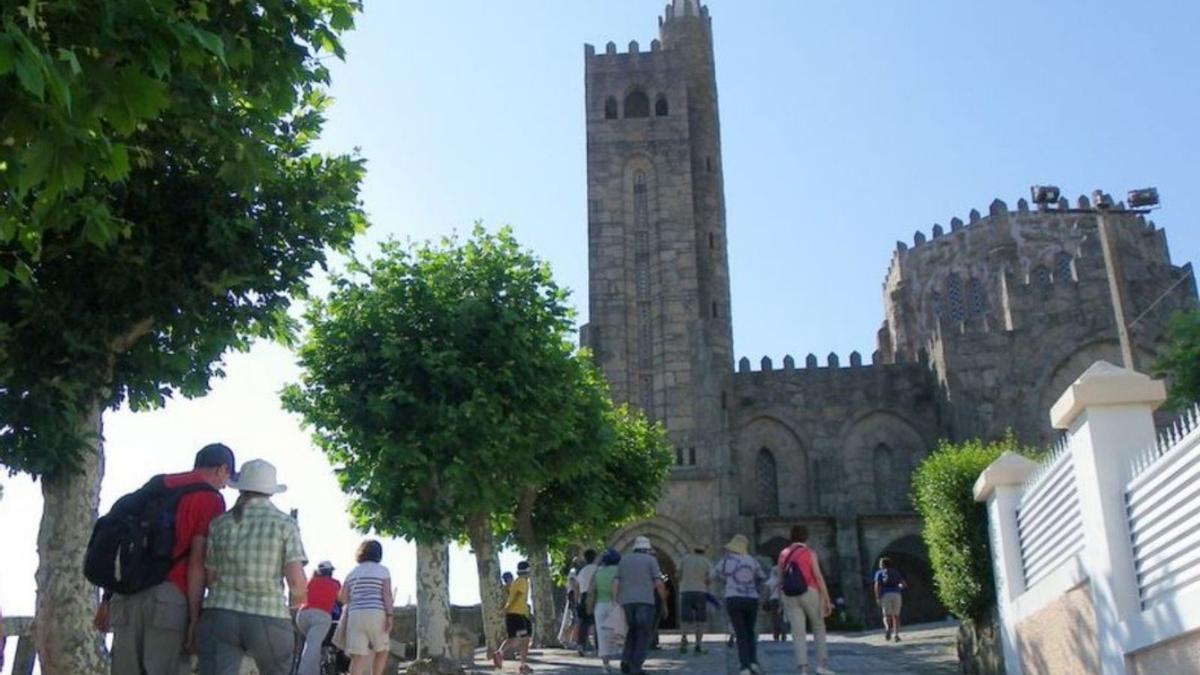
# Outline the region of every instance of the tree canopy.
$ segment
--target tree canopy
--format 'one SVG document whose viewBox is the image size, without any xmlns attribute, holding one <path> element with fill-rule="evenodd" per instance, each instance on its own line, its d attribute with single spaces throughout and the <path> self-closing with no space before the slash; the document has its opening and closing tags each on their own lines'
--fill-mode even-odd
<svg viewBox="0 0 1200 675">
<path fill-rule="evenodd" d="M 352 498 L 351 514 L 358 527 L 430 542 L 464 536 L 470 516 L 490 518 L 516 501 L 520 488 L 545 469 L 537 460 L 542 448 L 570 445 L 588 408 L 580 402 L 587 371 L 567 339 L 572 321 L 565 291 L 554 283 L 548 266 L 520 247 L 508 228 L 491 235 L 478 225 L 465 241 L 453 236 L 437 244 L 403 245 L 394 241 L 384 243 L 377 259 L 353 263 L 326 298 L 314 301 L 305 315 L 311 329 L 299 352 L 303 380 L 284 389 L 284 407 L 300 414 L 314 429 L 314 439 L 338 468 L 342 487 Z"/>
<path fill-rule="evenodd" d="M 1155 375 L 1168 378 L 1170 387 L 1167 405 L 1174 409 L 1182 409 L 1200 402 L 1200 309 L 1176 314 L 1172 319 L 1167 332 L 1167 348 L 1154 366 Z"/>
<path fill-rule="evenodd" d="M 213 0 L 71 0 L 9 2 L 0 16 L 0 185 L 0 285 L 33 277 L 39 260 L 61 256 L 81 247 L 105 247 L 128 237 L 140 223 L 112 196 L 134 197 L 126 188 L 139 169 L 151 169 L 169 159 L 164 153 L 189 149 L 191 143 L 205 144 L 207 171 L 217 172 L 221 188 L 245 195 L 277 164 L 281 134 L 304 148 L 319 127 L 303 119 L 320 109 L 320 85 L 328 82 L 328 71 L 316 57 L 321 52 L 342 56 L 338 34 L 352 27 L 358 0 L 263 0 L 240 2 Z"/>
</svg>

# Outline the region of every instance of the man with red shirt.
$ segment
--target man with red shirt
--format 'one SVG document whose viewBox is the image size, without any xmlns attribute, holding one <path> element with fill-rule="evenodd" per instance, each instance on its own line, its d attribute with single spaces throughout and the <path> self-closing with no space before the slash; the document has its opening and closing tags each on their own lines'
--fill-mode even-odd
<svg viewBox="0 0 1200 675">
<path fill-rule="evenodd" d="M 177 675 L 181 672 L 191 672 L 189 664 L 182 661 L 181 656 L 193 647 L 193 634 L 198 621 L 203 598 L 205 578 L 204 558 L 210 522 L 225 511 L 225 503 L 219 492 L 235 475 L 235 455 L 226 445 L 215 443 L 204 447 L 196 454 L 193 472 L 166 475 L 165 486 L 171 489 L 205 482 L 214 489 L 196 490 L 180 498 L 175 510 L 173 564 L 164 582 L 132 595 L 115 594 L 110 601 L 103 602 L 97 614 L 97 625 L 102 629 L 109 623 L 113 631 L 112 675 Z"/>
</svg>

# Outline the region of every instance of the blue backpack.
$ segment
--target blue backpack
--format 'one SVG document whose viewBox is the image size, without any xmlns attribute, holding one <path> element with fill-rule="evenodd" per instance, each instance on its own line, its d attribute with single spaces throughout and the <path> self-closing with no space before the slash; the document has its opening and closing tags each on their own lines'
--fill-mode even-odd
<svg viewBox="0 0 1200 675">
<path fill-rule="evenodd" d="M 796 552 L 804 550 L 807 547 L 797 546 L 789 554 L 786 561 L 781 582 L 781 588 L 783 595 L 790 597 L 802 596 L 808 589 L 808 585 L 803 573 L 798 564 L 794 559 Z"/>
</svg>

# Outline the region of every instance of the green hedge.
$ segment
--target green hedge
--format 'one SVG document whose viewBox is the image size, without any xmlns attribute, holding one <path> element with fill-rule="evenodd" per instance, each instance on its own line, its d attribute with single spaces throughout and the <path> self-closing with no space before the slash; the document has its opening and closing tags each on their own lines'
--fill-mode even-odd
<svg viewBox="0 0 1200 675">
<path fill-rule="evenodd" d="M 980 473 L 1006 450 L 1035 457 L 1039 452 L 1020 445 L 1011 434 L 1003 440 L 989 443 L 977 440 L 960 443 L 940 442 L 938 449 L 921 463 L 913 477 L 913 496 L 916 507 L 924 519 L 923 537 L 929 552 L 937 594 L 942 603 L 960 620 L 979 620 L 995 604 L 994 585 L 985 505 L 974 502 L 973 486 Z"/>
</svg>

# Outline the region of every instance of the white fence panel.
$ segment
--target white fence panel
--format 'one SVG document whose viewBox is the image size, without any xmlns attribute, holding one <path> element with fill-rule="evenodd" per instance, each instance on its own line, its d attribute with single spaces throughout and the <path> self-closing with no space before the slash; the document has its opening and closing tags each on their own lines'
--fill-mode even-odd
<svg viewBox="0 0 1200 675">
<path fill-rule="evenodd" d="M 1049 460 L 1031 477 L 1024 487 L 1020 503 L 1017 509 L 1017 520 L 1023 570 L 1027 589 L 1030 588 L 1083 548 L 1083 527 L 1078 500 L 1072 455 L 1065 441 L 1057 447 Z"/>
<path fill-rule="evenodd" d="M 1168 601 L 1189 590 L 1200 588 L 1200 408 L 1193 408 L 1161 434 L 1157 442 L 1135 461 L 1131 468 L 1133 475 L 1125 490 L 1125 501 L 1140 597 L 1143 609 Z"/>
</svg>

